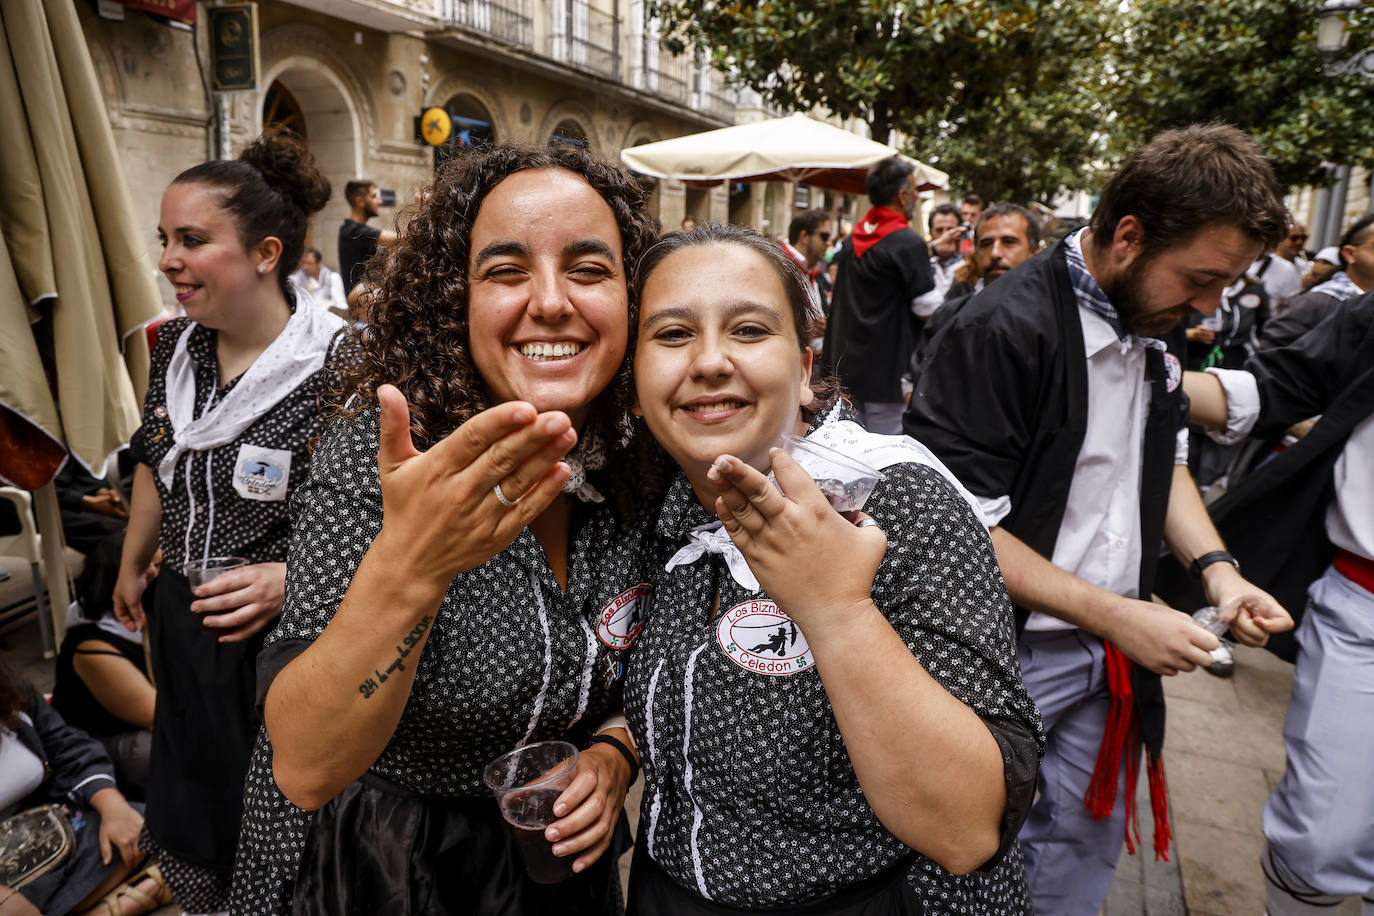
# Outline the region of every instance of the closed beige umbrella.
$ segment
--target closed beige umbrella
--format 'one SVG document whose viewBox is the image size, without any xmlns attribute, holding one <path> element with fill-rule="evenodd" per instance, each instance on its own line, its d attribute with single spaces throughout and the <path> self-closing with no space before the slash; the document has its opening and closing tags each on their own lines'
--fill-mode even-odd
<svg viewBox="0 0 1374 916">
<path fill-rule="evenodd" d="M 51 481 L 61 461 L 60 445 L 97 476 L 104 476 L 109 458 L 128 441 L 139 424 L 139 396 L 147 383 L 147 340 L 135 331 L 162 312 L 151 259 L 138 243 L 145 233 L 137 226 L 99 86 L 72 0 L 5 0 L 0 7 L 0 238 L 4 242 L 0 289 L 0 409 L 0 477 L 34 491 L 58 633 L 66 603 L 62 539 Z"/>
<path fill-rule="evenodd" d="M 110 456 L 129 440 L 140 419 L 134 379 L 146 386 L 147 342 L 133 331 L 162 312 L 151 260 L 136 242 L 145 235 L 132 218 L 132 208 L 97 79 L 71 0 L 6 0 L 0 15 L 5 41 L 0 53 L 0 148 L 0 224 L 24 304 L 50 347 L 60 425 L 54 424 L 52 408 L 29 402 L 5 403 L 66 444 L 73 456 L 100 477 Z M 0 374 L 32 373 L 32 366 L 0 366 Z M 0 391 L 33 389 L 24 382 L 0 382 Z M 7 323 L 5 333 L 18 332 Z"/>
<path fill-rule="evenodd" d="M 894 149 L 800 114 L 734 126 L 623 149 L 621 159 L 632 169 L 643 174 L 707 185 L 727 180 L 762 180 L 800 182 L 853 194 L 865 194 L 868 168 L 898 153 Z M 902 156 L 915 166 L 918 183 L 923 190 L 948 186 L 947 174 L 910 157 Z"/>
</svg>

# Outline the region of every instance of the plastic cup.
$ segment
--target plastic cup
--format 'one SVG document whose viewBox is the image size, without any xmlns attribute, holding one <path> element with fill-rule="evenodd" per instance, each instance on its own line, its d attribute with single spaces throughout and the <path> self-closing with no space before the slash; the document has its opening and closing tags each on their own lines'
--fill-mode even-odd
<svg viewBox="0 0 1374 916">
<path fill-rule="evenodd" d="M 880 471 L 829 447 L 795 435 L 785 435 L 781 446 L 811 477 L 836 511 L 845 512 L 861 510 L 875 486 L 884 477 Z"/>
<path fill-rule="evenodd" d="M 190 561 L 182 565 L 182 571 L 193 589 L 198 587 L 231 570 L 243 567 L 250 563 L 247 559 L 240 557 L 214 557 L 200 560 Z"/>
<path fill-rule="evenodd" d="M 529 877 L 538 884 L 554 884 L 571 877 L 575 856 L 557 857 L 552 853 L 552 844 L 544 837 L 544 830 L 558 818 L 553 811 L 554 803 L 572 782 L 579 751 L 571 744 L 563 741 L 544 741 L 520 747 L 497 758 L 485 768 L 484 781 L 497 800 L 502 817 L 512 826 Z"/>
<path fill-rule="evenodd" d="M 1192 617 L 1196 624 L 1210 633 L 1220 638 L 1226 638 L 1229 630 L 1229 625 L 1219 621 L 1217 607 L 1207 606 L 1193 613 Z"/>
</svg>

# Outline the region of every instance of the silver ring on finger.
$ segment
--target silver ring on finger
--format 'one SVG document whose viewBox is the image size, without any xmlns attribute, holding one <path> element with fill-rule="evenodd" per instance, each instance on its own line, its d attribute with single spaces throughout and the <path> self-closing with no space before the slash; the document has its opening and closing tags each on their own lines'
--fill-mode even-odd
<svg viewBox="0 0 1374 916">
<path fill-rule="evenodd" d="M 877 527 L 878 523 L 876 520 L 870 517 L 866 517 L 858 522 L 857 526 L 858 528 Z"/>
<path fill-rule="evenodd" d="M 515 507 L 519 500 L 511 500 L 505 496 L 499 483 L 493 486 L 494 494 L 499 503 L 508 509 Z"/>
</svg>

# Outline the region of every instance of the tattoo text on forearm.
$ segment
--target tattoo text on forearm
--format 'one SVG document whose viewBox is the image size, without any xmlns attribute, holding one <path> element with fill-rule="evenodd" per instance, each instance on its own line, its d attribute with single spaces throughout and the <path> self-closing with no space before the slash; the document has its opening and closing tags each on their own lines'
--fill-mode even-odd
<svg viewBox="0 0 1374 916">
<path fill-rule="evenodd" d="M 403 639 L 402 644 L 396 646 L 398 656 L 385 671 L 374 670 L 375 677 L 368 677 L 358 688 L 365 699 L 370 699 L 388 679 L 390 674 L 405 670 L 404 659 L 417 647 L 433 620 L 432 615 L 425 615 Z"/>
</svg>

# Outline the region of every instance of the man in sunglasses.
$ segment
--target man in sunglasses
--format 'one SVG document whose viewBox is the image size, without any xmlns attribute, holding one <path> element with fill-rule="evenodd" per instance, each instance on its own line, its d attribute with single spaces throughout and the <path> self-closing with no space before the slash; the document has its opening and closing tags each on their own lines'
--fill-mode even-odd
<svg viewBox="0 0 1374 916">
<path fill-rule="evenodd" d="M 783 247 L 787 254 L 808 277 L 817 314 L 823 314 L 826 303 L 818 284 L 818 277 L 827 268 L 824 257 L 832 232 L 832 223 L 829 213 L 820 209 L 808 209 L 796 215 L 789 226 L 787 243 Z"/>
<path fill-rule="evenodd" d="M 1306 226 L 1302 223 L 1296 222 L 1290 226 L 1287 237 L 1279 243 L 1275 251 L 1277 255 L 1293 264 L 1299 276 L 1303 276 L 1310 270 L 1311 262 L 1307 257 L 1305 249 L 1309 236 Z"/>
</svg>

